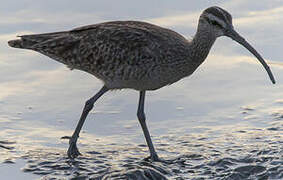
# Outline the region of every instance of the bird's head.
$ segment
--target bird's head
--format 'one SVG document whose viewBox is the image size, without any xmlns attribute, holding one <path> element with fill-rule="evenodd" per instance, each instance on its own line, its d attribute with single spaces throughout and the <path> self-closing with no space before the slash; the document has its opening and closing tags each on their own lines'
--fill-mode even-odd
<svg viewBox="0 0 283 180">
<path fill-rule="evenodd" d="M 227 36 L 234 40 L 243 46 L 251 52 L 260 62 L 263 65 L 267 72 L 273 84 L 275 84 L 275 80 L 271 71 L 269 67 L 264 60 L 256 50 L 240 35 L 235 31 L 232 22 L 232 16 L 225 10 L 219 7 L 215 6 L 208 8 L 204 10 L 200 17 L 199 24 L 202 30 L 207 31 L 208 31 L 216 37 L 216 38 L 222 36 Z"/>
</svg>

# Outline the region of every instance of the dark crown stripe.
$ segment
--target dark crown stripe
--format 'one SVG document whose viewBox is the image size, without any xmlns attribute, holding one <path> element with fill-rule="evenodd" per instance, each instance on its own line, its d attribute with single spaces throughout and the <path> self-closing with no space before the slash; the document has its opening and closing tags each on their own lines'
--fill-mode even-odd
<svg viewBox="0 0 283 180">
<path fill-rule="evenodd" d="M 206 13 L 211 14 L 217 17 L 227 23 L 231 23 L 232 19 L 231 15 L 227 12 L 221 8 L 219 7 L 218 7 L 214 6 L 216 7 L 211 7 L 205 10 Z"/>
</svg>

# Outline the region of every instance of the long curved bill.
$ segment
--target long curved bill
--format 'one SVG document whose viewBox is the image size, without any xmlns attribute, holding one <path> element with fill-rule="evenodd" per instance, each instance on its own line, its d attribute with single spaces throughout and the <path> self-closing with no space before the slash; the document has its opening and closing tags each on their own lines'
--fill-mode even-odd
<svg viewBox="0 0 283 180">
<path fill-rule="evenodd" d="M 250 51 L 260 62 L 263 65 L 269 76 L 269 77 L 273 84 L 275 84 L 275 80 L 273 75 L 269 67 L 261 56 L 248 42 L 241 36 L 232 28 L 230 28 L 226 33 L 225 35 L 229 37 L 238 42 L 238 43 L 242 45 Z"/>
</svg>

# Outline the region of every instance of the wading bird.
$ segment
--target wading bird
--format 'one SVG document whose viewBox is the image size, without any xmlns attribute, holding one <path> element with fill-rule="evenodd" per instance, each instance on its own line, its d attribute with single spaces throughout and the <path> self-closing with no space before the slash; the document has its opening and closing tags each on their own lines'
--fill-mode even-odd
<svg viewBox="0 0 283 180">
<path fill-rule="evenodd" d="M 34 50 L 58 61 L 68 66 L 69 68 L 81 70 L 91 74 L 103 81 L 104 85 L 97 94 L 86 101 L 82 114 L 73 135 L 69 138 L 69 146 L 67 154 L 70 158 L 74 158 L 80 155 L 76 144 L 80 131 L 89 112 L 93 107 L 94 103 L 106 92 L 110 90 L 130 88 L 140 92 L 137 116 L 143 131 L 149 150 L 151 159 L 155 161 L 159 159 L 152 142 L 145 120 L 144 106 L 145 94 L 147 90 L 156 90 L 167 85 L 174 83 L 183 78 L 191 75 L 206 58 L 212 46 L 217 38 L 221 36 L 228 36 L 249 50 L 260 62 L 264 67 L 273 83 L 275 83 L 274 77 L 268 66 L 263 59 L 251 45 L 233 29 L 231 14 L 219 7 L 210 7 L 203 11 L 200 17 L 196 33 L 193 39 L 189 41 L 174 31 L 151 24 L 137 21 L 116 21 L 97 24 L 81 27 L 68 31 L 50 33 L 18 36 L 21 38 L 7 42 L 11 47 Z"/>
</svg>

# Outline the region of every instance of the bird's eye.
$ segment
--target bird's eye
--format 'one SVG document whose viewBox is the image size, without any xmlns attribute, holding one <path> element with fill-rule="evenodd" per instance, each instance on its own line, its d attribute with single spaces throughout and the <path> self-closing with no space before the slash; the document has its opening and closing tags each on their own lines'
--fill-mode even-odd
<svg viewBox="0 0 283 180">
<path fill-rule="evenodd" d="M 211 24 L 217 26 L 221 28 L 222 27 L 217 21 L 213 20 L 212 19 Z"/>
</svg>

